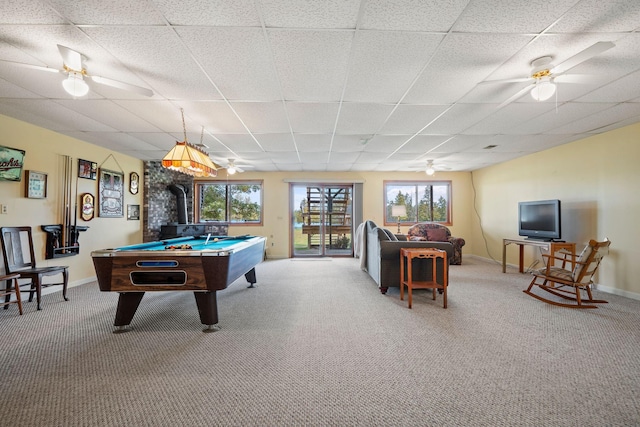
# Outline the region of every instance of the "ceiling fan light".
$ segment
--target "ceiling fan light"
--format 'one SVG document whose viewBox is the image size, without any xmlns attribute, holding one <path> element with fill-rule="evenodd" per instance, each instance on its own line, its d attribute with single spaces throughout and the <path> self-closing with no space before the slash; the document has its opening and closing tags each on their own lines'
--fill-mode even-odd
<svg viewBox="0 0 640 427">
<path fill-rule="evenodd" d="M 556 85 L 548 79 L 543 79 L 537 80 L 535 86 L 532 88 L 531 93 L 532 98 L 537 101 L 543 101 L 548 99 L 552 97 L 556 90 Z"/>
<path fill-rule="evenodd" d="M 82 73 L 74 72 L 69 72 L 68 76 L 62 83 L 64 89 L 68 93 L 74 97 L 82 97 L 88 94 L 89 88 L 87 84 L 83 79 Z"/>
<path fill-rule="evenodd" d="M 425 173 L 429 176 L 431 176 L 435 174 L 435 168 L 434 170 L 433 166 L 427 166 Z"/>
<path fill-rule="evenodd" d="M 229 174 L 231 175 L 235 174 L 237 170 L 236 169 L 234 165 L 229 165 L 227 168 L 228 175 Z"/>
</svg>

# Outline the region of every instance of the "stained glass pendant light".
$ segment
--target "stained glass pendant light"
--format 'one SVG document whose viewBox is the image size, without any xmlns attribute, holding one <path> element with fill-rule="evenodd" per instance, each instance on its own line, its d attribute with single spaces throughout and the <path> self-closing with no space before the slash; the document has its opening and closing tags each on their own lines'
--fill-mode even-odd
<svg viewBox="0 0 640 427">
<path fill-rule="evenodd" d="M 177 141 L 175 146 L 165 155 L 162 161 L 162 166 L 168 169 L 175 170 L 182 173 L 197 177 L 213 177 L 217 176 L 217 171 L 218 167 L 213 163 L 206 152 L 187 142 L 186 128 L 183 109 L 181 109 L 184 134 L 184 141 Z"/>
</svg>

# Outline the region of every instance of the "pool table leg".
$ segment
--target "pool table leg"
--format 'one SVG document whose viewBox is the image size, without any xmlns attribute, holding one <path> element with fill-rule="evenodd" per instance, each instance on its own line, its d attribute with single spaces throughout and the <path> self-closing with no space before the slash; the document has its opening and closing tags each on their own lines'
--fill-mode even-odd
<svg viewBox="0 0 640 427">
<path fill-rule="evenodd" d="M 215 291 L 211 291 L 207 292 L 194 292 L 194 294 L 200 317 L 201 323 L 207 326 L 202 332 L 214 332 L 220 329 L 216 324 L 218 323 L 217 300 Z"/>
<path fill-rule="evenodd" d="M 115 327 L 114 333 L 126 332 L 129 329 L 125 328 L 130 324 L 135 313 L 145 293 L 143 292 L 121 292 L 119 297 L 114 325 Z"/>
<path fill-rule="evenodd" d="M 250 271 L 245 274 L 245 276 L 246 280 L 251 284 L 247 287 L 249 288 L 253 288 L 255 283 L 257 282 L 256 277 L 255 268 L 252 268 Z"/>
</svg>

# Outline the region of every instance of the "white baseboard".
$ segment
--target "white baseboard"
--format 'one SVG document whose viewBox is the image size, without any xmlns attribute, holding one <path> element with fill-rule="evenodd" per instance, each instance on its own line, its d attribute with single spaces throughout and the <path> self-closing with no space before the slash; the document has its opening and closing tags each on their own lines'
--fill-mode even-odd
<svg viewBox="0 0 640 427">
<path fill-rule="evenodd" d="M 85 278 L 68 283 L 67 288 L 68 289 L 88 283 L 97 281 L 97 276 Z M 62 292 L 62 286 L 55 286 L 53 287 L 43 288 L 42 295 L 45 295 L 56 292 Z M 21 293 L 26 291 L 21 289 Z"/>
<path fill-rule="evenodd" d="M 640 294 L 638 293 L 623 290 L 608 286 L 598 284 L 594 284 L 594 289 L 603 292 L 621 296 L 636 300 L 640 300 Z M 464 257 L 469 257 L 483 262 L 492 263 L 498 263 L 500 266 L 502 261 L 498 262 L 492 259 L 475 255 L 466 255 L 465 253 Z M 508 267 L 518 268 L 518 266 L 513 264 L 507 264 Z"/>
<path fill-rule="evenodd" d="M 623 290 L 608 286 L 597 284 L 595 284 L 594 287 L 596 289 L 603 292 L 621 296 L 636 300 L 640 300 L 640 294 L 633 292 Z"/>
</svg>

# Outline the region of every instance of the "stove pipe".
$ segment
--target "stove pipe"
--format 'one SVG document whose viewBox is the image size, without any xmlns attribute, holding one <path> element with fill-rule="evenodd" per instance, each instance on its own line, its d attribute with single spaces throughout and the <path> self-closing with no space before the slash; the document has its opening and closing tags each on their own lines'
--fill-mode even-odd
<svg viewBox="0 0 640 427">
<path fill-rule="evenodd" d="M 187 217 L 187 204 L 186 197 L 188 190 L 184 186 L 172 184 L 167 187 L 176 197 L 177 203 L 178 224 L 188 224 Z"/>
</svg>

